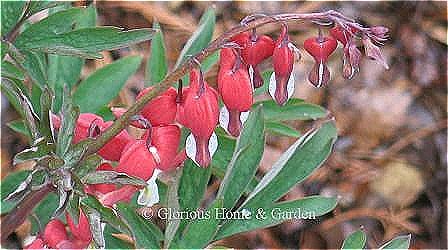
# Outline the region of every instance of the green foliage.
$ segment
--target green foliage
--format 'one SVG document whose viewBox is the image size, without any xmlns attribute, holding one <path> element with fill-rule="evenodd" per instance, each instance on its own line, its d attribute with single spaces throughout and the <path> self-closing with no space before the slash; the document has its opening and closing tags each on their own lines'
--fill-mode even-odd
<svg viewBox="0 0 448 250">
<path fill-rule="evenodd" d="M 82 81 L 76 89 L 73 95 L 73 102 L 79 106 L 82 113 L 89 112 L 94 113 L 100 110 L 105 105 L 109 103 L 112 99 L 116 97 L 130 76 L 136 72 L 140 65 L 142 58 L 138 56 L 129 56 L 118 60 L 99 69 L 93 73 L 86 79 Z"/>
<path fill-rule="evenodd" d="M 341 249 L 345 250 L 346 249 L 363 249 L 366 243 L 366 234 L 361 230 L 357 230 L 359 231 L 356 231 L 347 236 L 347 237 L 344 241 Z"/>
<path fill-rule="evenodd" d="M 166 50 L 162 31 L 158 22 L 154 22 L 153 29 L 160 30 L 155 33 L 153 38 L 151 42 L 151 53 L 147 63 L 146 70 L 146 82 L 145 86 L 151 86 L 161 81 L 165 76 L 168 70 L 168 66 L 166 60 Z"/>
</svg>

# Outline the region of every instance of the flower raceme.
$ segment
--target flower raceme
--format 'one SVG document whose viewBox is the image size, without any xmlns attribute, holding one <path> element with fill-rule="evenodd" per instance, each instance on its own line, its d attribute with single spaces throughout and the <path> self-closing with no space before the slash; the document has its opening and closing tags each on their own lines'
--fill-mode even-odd
<svg viewBox="0 0 448 250">
<path fill-rule="evenodd" d="M 218 83 L 218 91 L 222 99 L 225 106 L 221 110 L 219 119 L 220 125 L 232 135 L 238 137 L 240 134 L 244 118 L 242 113 L 249 111 L 253 103 L 253 88 L 247 71 L 243 64 L 242 64 L 240 55 L 234 48 L 222 48 L 220 56 L 221 66 L 219 71 L 217 83 Z"/>
<path fill-rule="evenodd" d="M 201 71 L 196 69 L 191 69 L 189 86 L 183 92 L 184 97 L 179 105 L 178 112 L 178 120 L 180 124 L 190 129 L 192 134 L 187 140 L 186 152 L 189 157 L 202 167 L 207 167 L 211 161 L 211 157 L 216 149 L 217 144 L 216 140 L 216 136 L 211 136 L 214 134 L 214 130 L 218 122 L 219 111 L 218 100 L 218 96 L 215 90 L 209 86 L 207 82 L 204 79 Z"/>
</svg>

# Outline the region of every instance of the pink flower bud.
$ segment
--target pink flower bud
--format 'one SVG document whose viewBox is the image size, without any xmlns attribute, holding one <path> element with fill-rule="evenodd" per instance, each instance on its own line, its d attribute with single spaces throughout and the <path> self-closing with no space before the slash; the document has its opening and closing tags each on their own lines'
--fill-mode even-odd
<svg viewBox="0 0 448 250">
<path fill-rule="evenodd" d="M 169 170 L 173 167 L 172 163 L 176 156 L 180 141 L 180 137 L 181 133 L 180 128 L 176 125 L 168 125 L 164 126 L 157 126 L 151 128 L 151 133 L 149 133 L 149 129 L 142 138 L 143 140 L 148 141 L 150 135 L 151 137 L 151 145 L 154 146 L 157 151 L 157 154 L 160 159 L 160 162 L 157 167 L 158 168 L 163 171 Z"/>
<path fill-rule="evenodd" d="M 79 208 L 79 220 L 76 226 L 68 212 L 66 212 L 66 219 L 67 223 L 69 226 L 73 239 L 84 243 L 87 246 L 90 242 L 92 239 L 92 234 L 90 230 L 90 225 L 88 220 L 86 216 L 83 211 Z"/>
<path fill-rule="evenodd" d="M 379 47 L 374 44 L 369 37 L 363 35 L 362 42 L 364 46 L 366 56 L 373 60 L 375 60 L 379 63 L 383 65 L 386 69 L 389 69 L 389 67 Z"/>
<path fill-rule="evenodd" d="M 124 148 L 128 143 L 131 139 L 131 138 L 126 130 L 122 130 L 121 132 L 114 137 L 98 151 L 98 154 L 104 158 L 104 159 L 112 161 L 117 161 L 119 160 Z M 109 121 L 104 123 L 101 125 L 101 131 L 103 131 L 107 128 L 112 125 L 113 121 Z"/>
<path fill-rule="evenodd" d="M 153 153 L 149 151 L 148 146 L 145 140 L 134 140 L 128 143 L 123 152 L 119 161 L 119 163 L 115 171 L 123 173 L 142 179 L 147 180 L 152 176 L 153 172 L 157 165 Z"/>
<path fill-rule="evenodd" d="M 388 37 L 387 32 L 388 34 L 389 30 L 387 27 L 381 26 L 372 26 L 374 27 L 370 27 L 370 30 L 375 37 L 381 41 L 382 40 L 386 40 Z"/>
<path fill-rule="evenodd" d="M 45 228 L 43 237 L 45 241 L 49 247 L 54 249 L 57 248 L 60 243 L 69 239 L 66 231 L 65 226 L 59 219 L 54 219 L 49 222 Z"/>
<path fill-rule="evenodd" d="M 352 79 L 352 78 L 359 70 L 359 64 L 361 56 L 361 52 L 360 51 L 356 46 L 356 45 L 353 41 L 349 41 L 345 46 L 344 48 L 343 61 L 343 77 L 346 79 Z"/>
<path fill-rule="evenodd" d="M 329 56 L 333 53 L 337 46 L 337 42 L 335 38 L 331 37 L 315 37 L 309 38 L 304 41 L 304 47 L 307 52 L 315 59 L 315 63 L 310 73 L 308 78 L 311 83 L 316 87 L 321 87 L 326 85 L 330 77 L 330 73 L 326 64 Z"/>
<path fill-rule="evenodd" d="M 218 98 L 216 91 L 208 85 L 203 78 L 202 73 L 196 69 L 192 69 L 190 72 L 190 85 L 184 96 L 178 119 L 181 123 L 181 124 L 190 129 L 196 140 L 196 153 L 194 160 L 203 167 L 207 167 L 211 160 L 210 153 L 208 149 L 209 140 L 218 122 L 219 111 Z"/>
<path fill-rule="evenodd" d="M 230 58 L 234 59 L 232 67 L 221 67 L 218 76 L 218 90 L 227 109 L 229 114 L 229 117 L 226 125 L 221 124 L 230 134 L 236 137 L 239 136 L 242 126 L 242 122 L 240 118 L 241 112 L 245 112 L 249 110 L 253 103 L 253 92 L 252 85 L 247 72 L 240 60 L 239 56 L 229 57 L 225 57 L 223 56 L 229 53 L 234 54 L 238 53 L 234 49 L 228 48 L 221 49 L 221 61 Z"/>
<path fill-rule="evenodd" d="M 45 247 L 45 241 L 44 243 L 43 239 L 39 236 L 35 238 L 33 242 L 23 248 L 26 250 L 29 249 L 44 249 Z"/>
<path fill-rule="evenodd" d="M 272 57 L 273 63 L 274 72 L 271 76 L 270 82 L 269 91 L 271 95 L 278 105 L 284 105 L 293 93 L 294 87 L 294 79 L 292 75 L 294 60 L 294 45 L 291 44 L 289 40 L 289 36 L 287 32 L 287 26 L 283 24 L 281 34 L 278 38 L 276 42 Z"/>
<path fill-rule="evenodd" d="M 176 101 L 177 92 L 175 88 L 171 87 L 161 95 L 156 97 L 146 104 L 141 113 L 144 118 L 148 119 L 152 126 L 164 125 L 171 124 L 174 122 L 176 115 L 176 110 L 177 106 Z M 137 97 L 137 99 L 141 98 L 145 94 L 151 91 L 154 87 L 149 87 L 142 90 Z"/>
</svg>

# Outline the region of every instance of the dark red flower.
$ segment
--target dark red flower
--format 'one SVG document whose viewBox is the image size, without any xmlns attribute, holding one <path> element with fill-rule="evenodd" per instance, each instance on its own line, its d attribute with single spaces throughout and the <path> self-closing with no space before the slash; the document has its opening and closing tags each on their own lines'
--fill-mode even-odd
<svg viewBox="0 0 448 250">
<path fill-rule="evenodd" d="M 196 155 L 188 155 L 202 167 L 207 167 L 211 161 L 211 157 L 209 149 L 209 140 L 218 122 L 219 111 L 218 98 L 216 91 L 208 85 L 205 81 L 201 72 L 195 68 L 190 71 L 190 82 L 188 90 L 184 92 L 182 103 L 180 104 L 178 118 L 179 122 L 184 126 L 190 129 L 194 137 L 196 149 L 194 153 Z"/>
<path fill-rule="evenodd" d="M 261 87 L 263 84 L 263 79 L 260 72 L 258 68 L 258 64 L 273 55 L 274 47 L 274 42 L 271 37 L 266 35 L 258 36 L 254 30 L 251 32 L 244 32 L 235 36 L 230 40 L 236 43 L 241 47 L 241 55 L 243 60 L 248 67 L 249 76 L 255 88 Z"/>
<path fill-rule="evenodd" d="M 337 46 L 337 42 L 336 39 L 330 36 L 328 37 L 324 37 L 320 36 L 309 38 L 304 41 L 304 47 L 307 52 L 314 58 L 315 62 L 314 66 L 310 72 L 308 79 L 315 87 L 320 87 L 325 86 L 328 82 L 330 77 L 330 73 L 326 65 L 329 55 L 333 53 Z"/>
<path fill-rule="evenodd" d="M 292 73 L 293 69 L 295 48 L 293 44 L 290 43 L 287 26 L 283 24 L 282 31 L 276 42 L 272 57 L 273 63 L 274 72 L 271 76 L 269 88 L 269 92 L 278 105 L 284 105 L 293 93 L 294 89 L 294 79 Z"/>
<path fill-rule="evenodd" d="M 134 140 L 128 143 L 123 152 L 119 161 L 119 163 L 115 171 L 127 174 L 141 179 L 148 180 L 152 175 L 154 170 L 157 166 L 157 159 L 154 158 L 158 156 L 149 151 L 151 150 L 148 146 L 146 141 L 141 139 L 137 140 Z"/>
<path fill-rule="evenodd" d="M 220 125 L 232 135 L 237 137 L 240 133 L 242 125 L 241 117 L 241 113 L 249 110 L 253 103 L 253 89 L 246 69 L 242 64 L 241 59 L 236 50 L 231 48 L 225 48 L 221 50 L 221 61 L 227 60 L 231 62 L 230 67 L 226 66 L 221 66 L 218 76 L 218 90 L 224 103 L 225 107 L 220 113 Z"/>
</svg>

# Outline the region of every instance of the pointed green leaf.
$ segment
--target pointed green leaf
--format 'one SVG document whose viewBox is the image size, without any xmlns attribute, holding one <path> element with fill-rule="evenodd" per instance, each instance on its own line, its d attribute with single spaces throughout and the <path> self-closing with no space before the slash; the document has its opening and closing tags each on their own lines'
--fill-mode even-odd
<svg viewBox="0 0 448 250">
<path fill-rule="evenodd" d="M 334 209 L 336 205 L 336 198 L 328 198 L 320 196 L 311 196 L 298 200 L 281 202 L 272 204 L 268 206 L 255 208 L 246 210 L 251 213 L 249 219 L 235 220 L 228 220 L 227 223 L 222 226 L 215 237 L 215 240 L 221 239 L 235 234 L 272 226 L 279 224 L 287 220 L 294 219 L 315 219 L 315 217 L 323 215 Z M 284 215 L 290 213 L 290 216 Z M 260 216 L 261 213 L 264 216 Z"/>
<path fill-rule="evenodd" d="M 88 174 L 83 178 L 85 184 L 100 184 L 104 183 L 115 184 L 129 185 L 142 186 L 146 186 L 146 182 L 143 180 L 126 174 L 113 171 L 96 171 Z"/>
<path fill-rule="evenodd" d="M 198 53 L 209 44 L 212 38 L 215 26 L 215 22 L 216 18 L 215 15 L 215 11 L 213 8 L 209 8 L 203 15 L 200 20 L 199 25 L 196 31 L 192 35 L 186 43 L 183 48 L 178 59 L 174 68 L 178 68 L 188 57 L 194 55 Z"/>
<path fill-rule="evenodd" d="M 22 41 L 16 45 L 23 50 L 43 51 L 47 53 L 74 56 L 78 56 L 86 58 L 97 59 L 102 58 L 101 54 L 97 53 L 106 50 L 111 50 L 129 46 L 132 43 L 136 43 L 152 39 L 153 29 L 136 29 L 128 31 L 123 31 L 119 28 L 113 27 L 97 27 L 95 28 L 84 28 L 59 34 L 46 34 L 30 36 L 30 35 L 25 39 L 19 40 Z"/>
<path fill-rule="evenodd" d="M 132 233 L 133 238 L 135 239 L 136 247 L 141 249 L 146 248 L 152 248 L 156 249 L 160 248 L 160 242 L 163 236 L 159 229 L 153 224 L 149 220 L 145 220 L 143 217 L 136 213 L 134 208 L 122 203 L 118 203 L 117 207 L 120 213 L 124 218 L 129 226 Z"/>
<path fill-rule="evenodd" d="M 167 72 L 168 68 L 166 60 L 166 49 L 164 44 L 164 40 L 162 31 L 158 22 L 153 22 L 153 29 L 160 30 L 154 34 L 153 40 L 152 38 L 151 43 L 151 53 L 147 63 L 146 70 L 146 77 L 145 86 L 151 86 L 161 81 L 165 76 Z"/>
<path fill-rule="evenodd" d="M 94 113 L 101 109 L 100 108 L 109 103 L 112 99 L 116 97 L 130 76 L 136 72 L 140 65 L 142 58 L 139 56 L 128 56 L 105 66 L 92 73 L 89 77 L 80 83 L 73 95 L 73 102 L 80 106 L 80 110 L 82 113 L 89 112 Z"/>
<path fill-rule="evenodd" d="M 294 137 L 298 138 L 302 134 L 298 131 L 286 125 L 279 122 L 267 122 L 266 125 L 266 129 L 273 134 L 278 135 L 282 135 L 287 136 Z"/>
<path fill-rule="evenodd" d="M 223 200 L 218 198 L 217 198 L 210 207 L 205 213 L 210 215 L 210 218 L 202 219 L 197 219 L 192 222 L 187 227 L 185 232 L 182 237 L 182 239 L 179 243 L 178 248 L 196 248 L 201 249 L 205 248 L 208 244 L 214 237 L 217 231 L 220 220 L 218 214 L 223 207 Z"/>
<path fill-rule="evenodd" d="M 262 207 L 277 200 L 285 194 L 290 188 L 304 180 L 308 176 L 326 160 L 330 153 L 337 136 L 335 124 L 332 120 L 324 123 L 317 129 L 312 129 L 300 138 L 284 153 L 280 157 L 274 164 L 271 169 L 262 179 L 243 205 L 242 206 L 247 208 Z"/>
<path fill-rule="evenodd" d="M 231 161 L 226 171 L 226 173 L 218 191 L 217 198 L 223 199 L 223 206 L 229 209 L 233 207 L 239 198 L 255 175 L 256 170 L 261 159 L 264 149 L 264 128 L 263 111 L 261 105 L 251 111 L 247 120 L 244 124 L 241 134 L 238 139 L 236 145 Z M 258 138 L 255 141 L 254 138 Z"/>
<path fill-rule="evenodd" d="M 105 249 L 134 249 L 135 247 L 130 243 L 119 238 L 113 236 L 112 234 L 119 234 L 120 232 L 116 230 L 112 227 L 106 223 L 104 231 L 104 235 L 106 246 L 105 244 Z"/>
<path fill-rule="evenodd" d="M 363 249 L 365 245 L 366 241 L 366 234 L 361 230 L 357 230 L 359 231 L 356 231 L 347 236 L 347 237 L 344 241 L 341 249 L 345 250 L 346 249 Z"/>
<path fill-rule="evenodd" d="M 102 220 L 106 222 L 111 226 L 123 233 L 127 234 L 130 233 L 128 226 L 123 222 L 121 218 L 117 216 L 116 212 L 110 208 L 106 207 L 103 206 L 97 199 L 97 198 L 89 194 L 84 198 L 81 200 L 81 204 L 90 208 L 94 209 L 98 212 L 100 213 Z"/>
<path fill-rule="evenodd" d="M 22 81 L 25 80 L 25 75 L 22 69 L 19 68 L 15 65 L 10 62 L 6 61 L 2 61 L 1 66 L 1 73 L 2 77 L 13 78 L 15 78 Z"/>
<path fill-rule="evenodd" d="M 267 100 L 258 102 L 253 105 L 255 106 L 263 103 L 264 115 L 265 120 L 270 121 L 278 121 L 301 120 L 305 120 L 321 118 L 326 117 L 327 111 L 323 108 L 318 105 L 313 104 L 309 103 L 304 103 L 302 100 L 293 98 L 288 101 L 284 106 L 279 106 L 272 100 Z"/>
<path fill-rule="evenodd" d="M 24 9 L 26 5 L 26 1 L 1 1 L 1 29 L 2 37 L 6 37 L 6 36 L 13 28 L 19 20 L 20 20 L 24 13 Z"/>
<path fill-rule="evenodd" d="M 382 246 L 378 249 L 409 249 L 411 237 L 411 234 L 408 235 L 398 236 L 393 239 Z"/>
<path fill-rule="evenodd" d="M 72 143 L 74 135 L 74 131 L 80 112 L 79 106 L 73 106 L 71 97 L 69 95 L 68 90 L 66 90 L 63 98 L 62 119 L 60 128 L 57 140 L 56 150 L 56 154 L 62 158 L 64 158 L 70 147 Z"/>
<path fill-rule="evenodd" d="M 0 183 L 1 199 L 2 200 L 0 210 L 1 208 L 1 214 L 8 213 L 11 209 L 15 207 L 17 201 L 5 201 L 6 197 L 7 197 L 17 189 L 24 180 L 28 177 L 31 172 L 32 171 L 17 171 L 8 175 L 4 178 L 2 179 Z"/>
<path fill-rule="evenodd" d="M 30 133 L 29 132 L 25 126 L 23 120 L 15 120 L 10 122 L 6 125 L 14 131 L 21 134 L 27 136 L 25 137 L 30 137 Z"/>
</svg>

